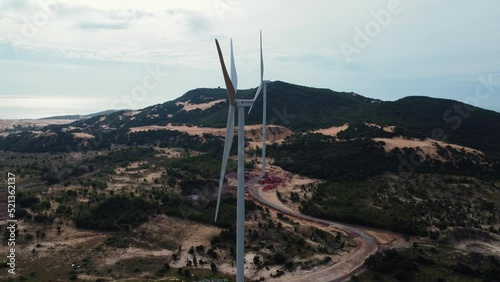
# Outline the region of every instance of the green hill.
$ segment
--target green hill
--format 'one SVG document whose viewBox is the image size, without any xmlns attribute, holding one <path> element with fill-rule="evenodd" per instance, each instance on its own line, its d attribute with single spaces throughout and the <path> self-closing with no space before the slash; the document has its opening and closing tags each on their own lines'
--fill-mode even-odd
<svg viewBox="0 0 500 282">
<path fill-rule="evenodd" d="M 277 81 L 268 84 L 268 123 L 284 126 L 296 132 L 304 132 L 316 129 L 342 125 L 346 123 L 359 125 L 355 137 L 388 137 L 387 133 L 360 130 L 360 126 L 366 122 L 389 126 L 396 126 L 396 131 L 391 136 L 398 135 L 407 137 L 436 139 L 481 150 L 497 157 L 500 150 L 500 113 L 469 106 L 456 101 L 426 97 L 408 97 L 392 102 L 388 102 L 367 98 L 357 94 L 307 87 Z M 122 111 L 110 113 L 76 121 L 70 125 L 76 128 L 70 131 L 62 131 L 68 125 L 55 125 L 46 127 L 42 130 L 51 134 L 33 135 L 28 132 L 13 134 L 0 138 L 0 149 L 26 152 L 49 151 L 53 150 L 64 151 L 81 143 L 73 134 L 78 132 L 91 134 L 100 140 L 93 147 L 83 146 L 88 149 L 106 148 L 114 144 L 145 144 L 159 142 L 179 136 L 183 139 L 193 141 L 191 137 L 185 136 L 180 132 L 170 131 L 131 134 L 127 133 L 131 127 L 173 124 L 197 125 L 207 127 L 225 127 L 227 115 L 227 102 L 217 103 L 206 109 L 184 110 L 182 103 L 199 104 L 226 99 L 225 89 L 213 89 L 201 88 L 192 90 L 175 100 L 141 109 L 133 115 Z M 247 118 L 247 124 L 260 124 L 262 115 L 262 99 L 258 99 L 251 114 Z M 256 89 L 247 89 L 238 91 L 239 98 L 252 98 Z"/>
</svg>

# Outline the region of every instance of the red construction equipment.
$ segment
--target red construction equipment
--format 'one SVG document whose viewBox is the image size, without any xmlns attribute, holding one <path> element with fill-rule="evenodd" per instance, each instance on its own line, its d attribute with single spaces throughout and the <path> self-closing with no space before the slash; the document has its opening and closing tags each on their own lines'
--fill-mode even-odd
<svg viewBox="0 0 500 282">
<path fill-rule="evenodd" d="M 263 190 L 266 191 L 270 190 L 275 189 L 277 188 L 279 184 L 285 184 L 285 180 L 280 177 L 276 176 L 270 176 L 266 173 L 263 179 L 258 182 L 263 185 Z"/>
<path fill-rule="evenodd" d="M 278 183 L 274 183 L 276 184 L 268 184 L 264 185 L 263 190 L 264 191 L 273 190 L 271 189 L 276 189 L 278 185 Z"/>
<path fill-rule="evenodd" d="M 259 181 L 259 184 L 277 184 L 282 183 L 285 181 L 281 178 L 276 176 L 265 176 L 265 178 Z"/>
</svg>

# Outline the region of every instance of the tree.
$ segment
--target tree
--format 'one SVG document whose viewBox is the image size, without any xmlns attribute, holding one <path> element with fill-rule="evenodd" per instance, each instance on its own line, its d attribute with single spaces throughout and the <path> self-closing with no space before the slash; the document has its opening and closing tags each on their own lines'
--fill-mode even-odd
<svg viewBox="0 0 500 282">
<path fill-rule="evenodd" d="M 211 267 L 211 271 L 214 273 L 217 273 L 218 271 L 218 270 L 216 265 L 213 261 L 210 266 Z"/>
<path fill-rule="evenodd" d="M 260 263 L 260 257 L 258 256 L 254 256 L 253 260 L 254 264 L 259 265 Z"/>
<path fill-rule="evenodd" d="M 273 258 L 274 265 L 275 264 L 284 264 L 287 260 L 283 252 L 278 252 L 274 254 L 272 258 Z"/>
<path fill-rule="evenodd" d="M 198 245 L 200 246 L 196 246 L 196 251 L 201 254 L 204 253 L 205 249 L 206 248 L 202 245 Z"/>
</svg>

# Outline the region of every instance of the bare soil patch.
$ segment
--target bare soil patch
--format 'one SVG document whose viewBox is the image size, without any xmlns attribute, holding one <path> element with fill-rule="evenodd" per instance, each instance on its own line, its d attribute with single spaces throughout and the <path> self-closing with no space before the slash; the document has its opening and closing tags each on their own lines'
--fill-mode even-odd
<svg viewBox="0 0 500 282">
<path fill-rule="evenodd" d="M 339 132 L 343 131 L 348 129 L 349 125 L 348 123 L 338 127 L 333 127 L 312 131 L 312 133 L 319 133 L 324 135 L 336 137 Z"/>
<path fill-rule="evenodd" d="M 75 138 L 84 139 L 93 139 L 96 137 L 90 134 L 86 133 L 79 132 L 81 133 L 72 133 Z"/>
<path fill-rule="evenodd" d="M 215 100 L 210 102 L 198 104 L 191 104 L 190 101 L 184 102 L 176 102 L 176 105 L 181 105 L 183 106 L 183 110 L 187 112 L 197 109 L 199 109 L 203 111 L 219 103 L 226 102 L 226 99 L 221 99 L 219 100 Z"/>
<path fill-rule="evenodd" d="M 438 146 L 445 148 L 448 146 L 460 151 L 463 150 L 467 153 L 470 153 L 482 156 L 485 154 L 478 150 L 471 148 L 448 143 L 427 138 L 423 140 L 415 139 L 408 139 L 400 137 L 393 138 L 374 138 L 373 140 L 378 142 L 380 141 L 385 143 L 384 148 L 387 153 L 397 148 L 420 148 L 420 153 L 423 157 L 430 156 L 431 158 L 446 161 L 443 157 L 438 154 Z"/>
<path fill-rule="evenodd" d="M 30 126 L 35 127 L 43 127 L 49 125 L 55 124 L 59 125 L 63 124 L 67 124 L 76 121 L 74 120 L 69 120 L 49 119 L 45 119 L 41 120 L 37 119 L 15 119 L 11 120 L 0 120 L 0 131 L 8 130 L 12 130 L 16 127 L 26 127 Z"/>
</svg>

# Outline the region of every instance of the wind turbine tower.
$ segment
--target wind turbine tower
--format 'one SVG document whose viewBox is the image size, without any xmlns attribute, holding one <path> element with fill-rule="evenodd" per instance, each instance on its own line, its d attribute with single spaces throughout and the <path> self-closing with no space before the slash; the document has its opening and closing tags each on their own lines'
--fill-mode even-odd
<svg viewBox="0 0 500 282">
<path fill-rule="evenodd" d="M 253 102 L 255 102 L 259 95 L 262 90 L 263 94 L 263 110 L 262 133 L 262 158 L 261 165 L 262 163 L 261 177 L 265 177 L 266 161 L 266 152 L 267 130 L 267 85 L 270 81 L 264 79 L 264 67 L 262 47 L 262 30 L 260 33 L 260 83 L 254 97 Z M 251 113 L 252 107 L 250 107 L 249 114 Z"/>
<path fill-rule="evenodd" d="M 215 41 L 224 78 L 229 98 L 229 110 L 226 131 L 225 140 L 219 185 L 217 205 L 216 210 L 215 221 L 217 220 L 220 204 L 223 184 L 234 133 L 234 127 L 235 107 L 238 111 L 238 161 L 237 178 L 238 180 L 237 195 L 236 248 L 236 264 L 237 272 L 236 274 L 237 282 L 244 282 L 244 248 L 245 226 L 245 212 L 244 208 L 245 202 L 245 130 L 245 108 L 253 105 L 254 100 L 248 99 L 236 99 L 237 83 L 237 75 L 234 60 L 233 48 L 231 39 L 231 78 L 229 75 L 226 68 L 220 46 L 216 38 Z"/>
</svg>

